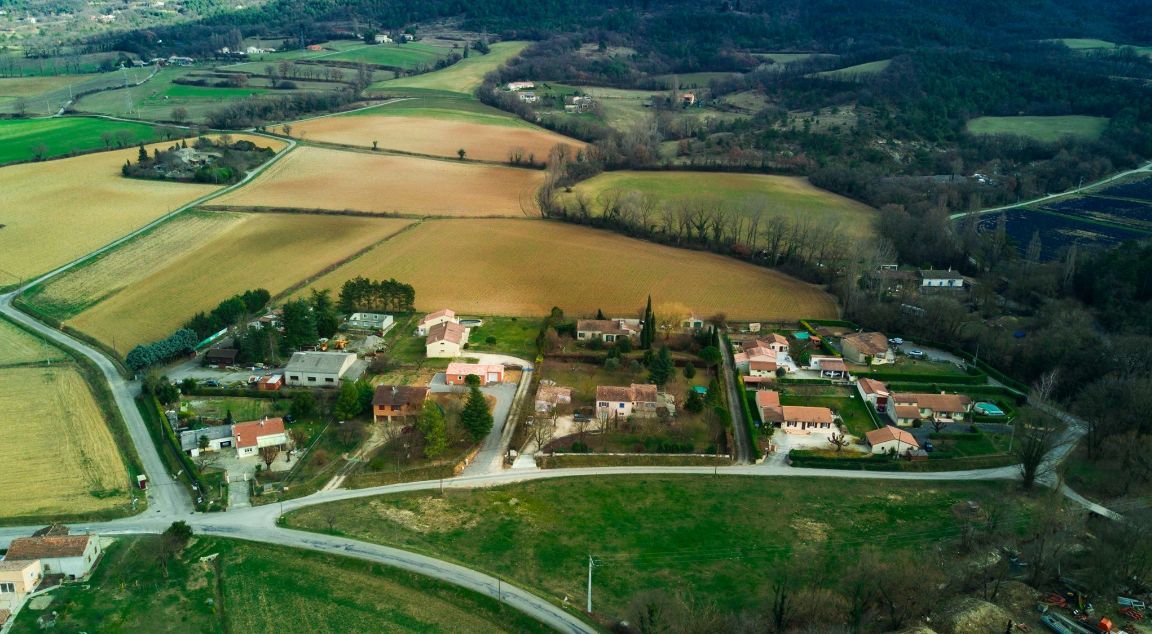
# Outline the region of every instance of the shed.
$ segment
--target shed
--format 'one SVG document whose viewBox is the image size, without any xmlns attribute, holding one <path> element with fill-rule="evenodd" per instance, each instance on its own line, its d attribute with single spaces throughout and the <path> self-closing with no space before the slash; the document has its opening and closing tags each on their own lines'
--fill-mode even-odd
<svg viewBox="0 0 1152 634">
<path fill-rule="evenodd" d="M 219 367 L 221 368 L 235 364 L 238 350 L 230 348 L 209 349 L 205 354 L 204 361 L 205 365 Z"/>
</svg>

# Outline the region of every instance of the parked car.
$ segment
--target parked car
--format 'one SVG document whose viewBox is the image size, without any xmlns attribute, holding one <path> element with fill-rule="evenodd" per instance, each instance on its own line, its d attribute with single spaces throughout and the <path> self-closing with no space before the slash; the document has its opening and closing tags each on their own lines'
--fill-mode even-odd
<svg viewBox="0 0 1152 634">
<path fill-rule="evenodd" d="M 217 381 L 211 379 L 204 382 L 204 386 L 208 387 L 217 388 L 222 385 Z"/>
<path fill-rule="evenodd" d="M 928 441 L 925 441 L 923 447 L 924 451 L 927 452 L 932 452 L 936 449 L 935 448 L 932 442 Z"/>
<path fill-rule="evenodd" d="M 895 338 L 891 338 L 888 340 L 890 344 L 895 345 L 903 345 L 905 341 L 901 338 L 897 337 Z"/>
<path fill-rule="evenodd" d="M 906 351 L 906 355 L 910 357 L 921 358 L 925 356 L 925 354 L 922 350 L 916 349 L 911 349 Z"/>
<path fill-rule="evenodd" d="M 294 416 L 290 414 L 285 414 L 282 418 L 283 422 L 286 423 L 293 423 L 295 420 Z"/>
<path fill-rule="evenodd" d="M 589 416 L 585 414 L 579 413 L 573 413 L 573 422 L 588 422 L 591 420 Z"/>
</svg>

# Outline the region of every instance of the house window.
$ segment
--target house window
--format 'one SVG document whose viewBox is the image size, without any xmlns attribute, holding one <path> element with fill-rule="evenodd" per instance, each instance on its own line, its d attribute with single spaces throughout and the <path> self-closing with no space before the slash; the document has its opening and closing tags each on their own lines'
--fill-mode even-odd
<svg viewBox="0 0 1152 634">
<path fill-rule="evenodd" d="M 307 377 L 307 381 L 311 382 L 315 382 L 316 381 L 316 377 Z"/>
<path fill-rule="evenodd" d="M 622 409 L 625 407 L 625 403 L 621 402 L 619 403 L 618 404 L 618 408 Z"/>
<path fill-rule="evenodd" d="M 329 377 L 324 380 L 328 383 L 333 383 L 335 379 Z"/>
<path fill-rule="evenodd" d="M 293 381 L 299 381 L 299 376 L 289 376 L 289 379 Z"/>
<path fill-rule="evenodd" d="M 605 408 L 609 406 L 609 403 L 607 402 L 599 402 L 599 407 L 603 407 Z"/>
<path fill-rule="evenodd" d="M 15 585 L 12 583 L 8 583 L 0 583 L 0 593 L 15 593 Z"/>
</svg>

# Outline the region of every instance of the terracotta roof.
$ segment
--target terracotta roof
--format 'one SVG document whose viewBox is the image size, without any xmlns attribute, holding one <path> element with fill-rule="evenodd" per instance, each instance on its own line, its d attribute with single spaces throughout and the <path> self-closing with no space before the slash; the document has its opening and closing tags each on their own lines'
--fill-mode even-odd
<svg viewBox="0 0 1152 634">
<path fill-rule="evenodd" d="M 284 433 L 285 429 L 282 417 L 233 424 L 233 433 L 237 440 L 237 447 L 242 448 L 258 446 L 258 438 Z"/>
<path fill-rule="evenodd" d="M 73 536 L 52 536 L 17 538 L 12 540 L 6 555 L 6 560 L 61 558 L 82 556 L 88 545 L 90 537 L 86 535 L 75 535 Z"/>
<path fill-rule="evenodd" d="M 598 386 L 596 392 L 596 401 L 631 402 L 656 402 L 657 388 L 654 384 L 633 384 L 629 387 L 609 386 Z"/>
<path fill-rule="evenodd" d="M 454 311 L 450 309 L 443 309 L 426 315 L 419 323 L 423 325 L 435 319 L 442 317 L 455 318 L 456 315 Z"/>
<path fill-rule="evenodd" d="M 497 364 L 476 364 L 453 362 L 448 365 L 446 371 L 446 375 L 475 375 L 479 377 L 483 380 L 488 372 L 504 372 L 504 366 Z"/>
<path fill-rule="evenodd" d="M 893 393 L 892 398 L 893 402 L 898 404 L 913 404 L 923 409 L 929 409 L 935 412 L 967 412 L 973 402 L 970 397 L 960 394 L 920 393 Z"/>
<path fill-rule="evenodd" d="M 779 393 L 772 390 L 761 390 L 756 392 L 755 400 L 757 407 L 780 407 Z"/>
<path fill-rule="evenodd" d="M 571 388 L 558 386 L 549 386 L 543 385 L 539 387 L 535 397 L 537 401 L 542 401 L 555 404 L 558 403 L 571 403 Z"/>
<path fill-rule="evenodd" d="M 775 361 L 758 361 L 751 361 L 749 365 L 751 371 L 752 370 L 767 371 L 772 372 L 776 370 L 778 366 Z"/>
<path fill-rule="evenodd" d="M 821 407 L 798 406 L 783 406 L 782 410 L 784 421 L 793 421 L 815 423 L 832 423 L 834 420 L 832 412 L 829 408 Z"/>
<path fill-rule="evenodd" d="M 858 384 L 865 395 L 866 394 L 888 395 L 888 390 L 886 384 L 878 380 L 867 378 L 862 378 L 858 380 Z"/>
<path fill-rule="evenodd" d="M 467 330 L 465 327 L 453 322 L 446 322 L 432 326 L 429 330 L 425 344 L 430 344 L 442 341 L 447 341 L 458 344 L 462 344 Z"/>
<path fill-rule="evenodd" d="M 839 359 L 828 358 L 826 359 L 821 359 L 818 363 L 821 370 L 847 372 L 847 368 L 843 360 Z"/>
<path fill-rule="evenodd" d="M 914 448 L 919 448 L 919 445 L 914 436 L 906 431 L 890 425 L 883 428 L 867 432 L 866 437 L 869 444 L 874 446 L 881 443 L 895 440 L 908 445 Z"/>
<path fill-rule="evenodd" d="M 841 342 L 842 346 L 850 346 L 861 354 L 874 356 L 885 354 L 888 350 L 888 341 L 886 337 L 883 333 L 875 332 L 866 332 L 862 333 L 854 333 L 843 336 Z"/>
<path fill-rule="evenodd" d="M 920 411 L 916 406 L 910 405 L 895 405 L 894 411 L 898 419 L 916 419 L 920 418 Z"/>
<path fill-rule="evenodd" d="M 747 348 L 745 351 L 749 359 L 768 360 L 776 361 L 777 353 L 770 348 L 758 346 L 753 346 L 755 347 Z"/>
<path fill-rule="evenodd" d="M 422 407 L 430 388 L 424 387 L 408 386 L 378 385 L 375 390 L 372 402 L 373 406 L 399 409 L 404 407 L 415 408 Z"/>
<path fill-rule="evenodd" d="M 619 320 L 578 320 L 576 328 L 578 332 L 583 331 L 617 335 L 632 335 L 635 331 L 624 327 Z"/>
<path fill-rule="evenodd" d="M 739 364 L 748 363 L 748 356 L 745 352 L 741 352 L 734 355 L 734 363 Z"/>
<path fill-rule="evenodd" d="M 36 564 L 38 560 L 34 559 L 15 559 L 7 558 L 0 561 L 0 571 L 21 571 L 32 565 Z"/>
<path fill-rule="evenodd" d="M 782 335 L 778 333 L 770 333 L 767 339 L 763 340 L 758 340 L 758 343 L 765 345 L 769 344 L 788 345 L 787 338 Z"/>
</svg>

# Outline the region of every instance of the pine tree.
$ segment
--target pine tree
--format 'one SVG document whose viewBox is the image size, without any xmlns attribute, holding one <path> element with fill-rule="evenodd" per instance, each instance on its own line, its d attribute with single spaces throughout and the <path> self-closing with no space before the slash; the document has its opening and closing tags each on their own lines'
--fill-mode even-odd
<svg viewBox="0 0 1152 634">
<path fill-rule="evenodd" d="M 356 417 L 361 411 L 361 404 L 359 391 L 354 383 L 349 381 L 345 381 L 341 384 L 339 394 L 334 408 L 334 412 L 337 418 L 342 421 L 347 421 Z"/>
<path fill-rule="evenodd" d="M 602 310 L 598 309 L 596 316 L 597 321 L 598 320 L 605 320 L 606 318 Z"/>
<path fill-rule="evenodd" d="M 461 414 L 460 420 L 463 427 L 468 430 L 475 442 L 484 438 L 491 430 L 493 426 L 493 417 L 483 395 L 477 387 L 473 386 Z"/>
<path fill-rule="evenodd" d="M 674 365 L 670 357 L 668 346 L 661 347 L 652 364 L 650 370 L 650 380 L 657 385 L 663 387 L 672 375 L 674 371 Z"/>
<path fill-rule="evenodd" d="M 433 401 L 429 400 L 424 402 L 422 413 L 417 425 L 418 429 L 424 437 L 425 442 L 424 453 L 426 458 L 435 458 L 444 453 L 447 448 L 446 426 L 443 413 L 438 405 Z"/>
<path fill-rule="evenodd" d="M 651 297 L 649 294 L 642 322 L 642 328 L 640 337 L 641 341 L 641 349 L 650 349 L 653 341 L 653 326 L 654 320 L 652 314 L 652 306 Z"/>
</svg>

